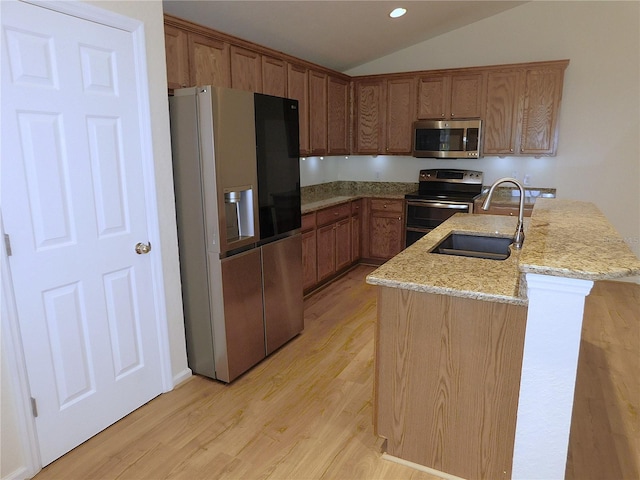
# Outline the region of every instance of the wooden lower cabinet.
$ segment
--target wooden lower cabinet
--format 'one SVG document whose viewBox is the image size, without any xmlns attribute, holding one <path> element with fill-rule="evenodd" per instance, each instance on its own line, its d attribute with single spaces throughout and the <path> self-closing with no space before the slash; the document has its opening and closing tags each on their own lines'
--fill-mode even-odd
<svg viewBox="0 0 640 480">
<path fill-rule="evenodd" d="M 388 454 L 458 477 L 469 479 L 509 479 L 511 474 L 527 308 L 523 306 L 378 286 L 378 317 L 375 334 L 374 422 L 377 435 L 386 438 L 385 448 Z"/>
<path fill-rule="evenodd" d="M 359 199 L 303 215 L 302 220 L 303 266 L 304 292 L 307 293 L 341 273 L 360 259 L 361 231 L 361 218 L 362 200 Z"/>
<path fill-rule="evenodd" d="M 365 258 L 375 261 L 386 261 L 401 252 L 404 246 L 404 200 L 398 199 L 381 199 L 373 198 L 368 200 L 368 205 L 367 230 L 365 250 Z"/>
<path fill-rule="evenodd" d="M 314 212 L 302 216 L 302 251 L 303 273 L 303 289 L 307 291 L 317 284 L 317 251 L 316 228 L 316 216 Z"/>
</svg>

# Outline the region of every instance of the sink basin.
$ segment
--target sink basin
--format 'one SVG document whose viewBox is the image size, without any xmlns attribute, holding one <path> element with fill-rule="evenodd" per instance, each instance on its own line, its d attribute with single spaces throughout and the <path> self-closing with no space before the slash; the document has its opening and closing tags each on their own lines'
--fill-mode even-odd
<svg viewBox="0 0 640 480">
<path fill-rule="evenodd" d="M 498 260 L 504 260 L 509 257 L 510 253 L 509 245 L 513 242 L 512 237 L 498 237 L 458 233 L 451 233 L 436 245 L 431 251 L 431 253 L 462 256 L 480 258 Z"/>
</svg>

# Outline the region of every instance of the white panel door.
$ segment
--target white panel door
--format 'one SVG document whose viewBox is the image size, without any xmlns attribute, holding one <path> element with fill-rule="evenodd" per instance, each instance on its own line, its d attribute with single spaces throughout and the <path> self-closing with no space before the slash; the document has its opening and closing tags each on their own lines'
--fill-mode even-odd
<svg viewBox="0 0 640 480">
<path fill-rule="evenodd" d="M 6 232 L 10 235 L 12 254 L 9 259 L 31 392 L 37 403 L 36 425 L 42 462 L 44 466 L 162 392 L 160 353 L 151 276 L 150 254 L 136 254 L 135 244 L 148 241 L 140 141 L 141 130 L 132 34 L 25 3 L 2 1 L 2 206 Z"/>
</svg>

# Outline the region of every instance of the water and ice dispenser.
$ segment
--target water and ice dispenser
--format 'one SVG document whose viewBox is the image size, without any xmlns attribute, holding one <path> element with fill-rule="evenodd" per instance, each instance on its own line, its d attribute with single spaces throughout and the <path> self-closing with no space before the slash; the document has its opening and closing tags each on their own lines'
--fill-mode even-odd
<svg viewBox="0 0 640 480">
<path fill-rule="evenodd" d="M 249 186 L 224 188 L 225 211 L 226 223 L 226 240 L 228 244 L 237 241 L 254 236 L 253 189 Z"/>
</svg>

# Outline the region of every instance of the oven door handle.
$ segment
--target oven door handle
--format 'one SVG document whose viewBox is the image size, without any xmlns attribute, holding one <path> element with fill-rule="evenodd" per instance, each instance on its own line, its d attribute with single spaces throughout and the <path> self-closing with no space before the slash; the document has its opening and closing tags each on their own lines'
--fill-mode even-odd
<svg viewBox="0 0 640 480">
<path fill-rule="evenodd" d="M 456 209 L 465 210 L 469 209 L 469 204 L 454 204 L 450 203 L 430 202 L 407 202 L 407 205 L 411 206 L 424 207 L 447 208 L 452 209 Z"/>
</svg>

